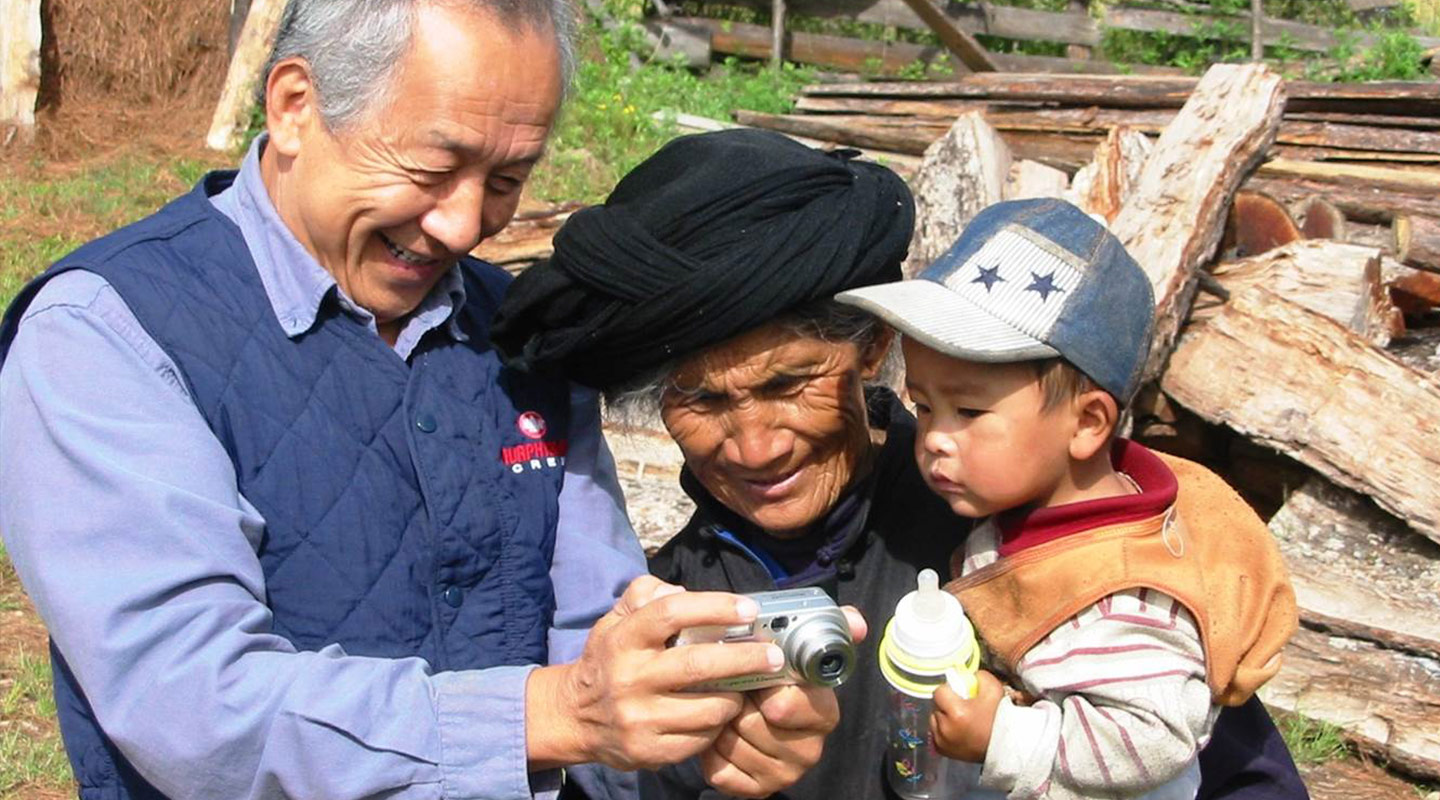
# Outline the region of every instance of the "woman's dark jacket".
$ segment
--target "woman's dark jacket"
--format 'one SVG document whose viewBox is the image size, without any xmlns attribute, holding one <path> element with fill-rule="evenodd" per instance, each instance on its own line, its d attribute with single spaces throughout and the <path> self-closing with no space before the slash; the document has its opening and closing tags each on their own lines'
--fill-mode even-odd
<svg viewBox="0 0 1440 800">
<path fill-rule="evenodd" d="M 842 719 L 827 739 L 821 761 L 789 789 L 772 797 L 796 800 L 876 800 L 895 797 L 886 786 L 881 768 L 884 747 L 887 688 L 876 661 L 880 635 L 901 596 L 916 588 L 917 571 L 928 566 L 948 578 L 949 555 L 964 539 L 971 523 L 956 516 L 924 483 L 913 458 L 915 421 L 891 391 L 871 389 L 867 394 L 871 427 L 885 432 L 885 440 L 869 477 L 838 502 L 822 525 L 834 533 L 818 548 L 815 563 L 795 577 L 777 582 L 764 564 L 743 545 L 746 524 L 718 503 L 688 474 L 681 483 L 696 502 L 698 510 L 686 525 L 649 560 L 651 574 L 692 590 L 751 592 L 820 585 L 839 603 L 857 606 L 869 622 L 870 634 L 857 648 L 857 665 L 853 676 L 836 690 Z M 1296 800 L 1308 797 L 1278 731 L 1257 699 L 1247 705 L 1222 711 L 1209 747 L 1201 753 L 1202 787 L 1198 798 L 1236 800 Z M 726 796 L 707 786 L 693 761 L 641 777 L 642 798 L 715 800 Z"/>
</svg>

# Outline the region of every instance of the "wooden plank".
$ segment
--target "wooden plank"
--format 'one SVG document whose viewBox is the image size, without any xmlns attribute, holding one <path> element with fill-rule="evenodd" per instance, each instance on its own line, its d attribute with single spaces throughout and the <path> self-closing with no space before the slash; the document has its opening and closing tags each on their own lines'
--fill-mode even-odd
<svg viewBox="0 0 1440 800">
<path fill-rule="evenodd" d="M 35 113 L 41 77 L 41 0 L 3 0 L 0 4 L 0 147 L 16 139 L 26 143 L 34 139 Z"/>
<path fill-rule="evenodd" d="M 1410 193 L 1360 185 L 1340 185 L 1296 178 L 1270 178 L 1253 176 L 1244 184 L 1244 188 L 1264 192 L 1288 204 L 1293 204 L 1315 195 L 1322 195 L 1342 211 L 1349 220 L 1370 224 L 1391 225 L 1396 214 L 1415 214 L 1440 218 L 1440 201 L 1431 193 Z"/>
<path fill-rule="evenodd" d="M 822 84 L 806 87 L 803 93 L 818 96 L 856 96 L 904 98 L 950 98 L 1040 102 L 1118 108 L 1179 108 L 1196 86 L 1196 79 L 1171 76 L 1143 75 L 1098 76 L 1094 75 L 1029 75 L 1014 73 L 988 73 L 968 76 L 952 82 L 926 84 L 882 82 Z M 1440 117 L 1440 83 L 1425 81 L 1387 81 L 1356 84 L 1339 84 L 1294 81 L 1286 83 L 1286 113 L 1335 112 L 1430 118 Z"/>
<path fill-rule="evenodd" d="M 950 63 L 956 71 L 963 74 L 969 69 L 941 48 L 902 42 L 880 42 L 790 31 L 787 35 L 787 56 L 790 60 L 844 71 L 893 76 L 913 66 L 917 61 Z M 709 33 L 712 48 L 719 53 L 763 60 L 769 57 L 771 43 L 770 30 L 764 26 L 695 17 L 675 17 L 671 22 Z M 991 53 L 990 57 L 996 64 L 1007 70 L 1029 73 L 1119 73 L 1122 68 L 1104 61 L 1081 61 L 1040 56 Z M 1141 72 L 1174 72 L 1168 68 L 1135 68 Z"/>
<path fill-rule="evenodd" d="M 1098 20 L 1083 9 L 1056 12 L 1027 9 L 986 2 L 946 3 L 943 13 L 950 22 L 964 32 L 1025 41 L 1044 41 L 1095 47 L 1102 43 L 1104 27 L 1211 39 L 1226 38 L 1226 26 L 1240 33 L 1233 37 L 1243 41 L 1252 24 L 1248 12 L 1233 15 L 1191 14 L 1105 4 Z M 791 0 L 793 13 L 823 17 L 852 17 L 860 21 L 924 31 L 930 28 L 903 0 L 876 0 L 872 2 L 836 4 L 831 0 Z M 1335 32 L 1328 28 L 1286 20 L 1266 19 L 1262 27 L 1263 44 L 1314 52 L 1330 52 L 1338 42 Z M 1357 32 L 1356 43 L 1363 47 L 1373 46 L 1379 38 L 1368 32 Z M 768 10 L 768 0 L 735 0 L 734 4 Z M 1425 48 L 1440 45 L 1440 39 L 1421 35 L 1416 37 Z"/>
<path fill-rule="evenodd" d="M 284 0 L 253 0 L 227 73 L 225 84 L 215 110 L 206 139 L 207 146 L 216 150 L 229 150 L 238 146 L 241 137 L 246 129 L 258 86 L 265 80 L 263 71 L 278 30 L 280 19 L 286 4 Z"/>
<path fill-rule="evenodd" d="M 1259 166 L 1255 175 L 1264 178 L 1295 179 L 1323 184 L 1428 194 L 1440 191 L 1440 169 L 1420 167 L 1408 168 L 1342 163 L 1316 162 L 1288 159 L 1274 159 Z"/>
<path fill-rule="evenodd" d="M 903 0 L 910 8 L 940 40 L 952 54 L 974 72 L 993 72 L 997 70 L 996 64 L 985 49 L 975 38 L 958 27 L 950 20 L 929 0 Z"/>
<path fill-rule="evenodd" d="M 1258 692 L 1266 705 L 1340 726 L 1362 751 L 1386 760 L 1392 768 L 1429 780 L 1440 779 L 1440 713 L 1440 662 L 1384 649 L 1373 644 L 1301 629 L 1286 648 L 1281 672 Z"/>
<path fill-rule="evenodd" d="M 1211 423 L 1226 425 L 1251 439 L 1300 461 L 1334 482 L 1365 495 L 1427 537 L 1440 543 L 1440 496 L 1431 490 L 1431 482 L 1440 466 L 1440 386 L 1433 377 L 1403 365 L 1346 327 L 1258 286 L 1232 296 L 1224 308 L 1206 323 L 1189 327 L 1172 356 L 1162 381 L 1164 392 Z"/>
<path fill-rule="evenodd" d="M 743 126 L 732 122 L 716 120 L 691 114 L 660 111 L 652 115 L 656 121 L 673 123 L 681 132 L 690 133 L 729 129 Z M 921 159 L 911 155 L 876 149 L 860 148 L 861 156 L 885 166 L 905 178 L 910 178 L 918 168 Z M 841 143 L 794 135 L 786 134 L 789 138 L 811 147 L 827 150 L 841 146 Z"/>
<path fill-rule="evenodd" d="M 929 99 L 899 99 L 856 97 L 808 96 L 799 97 L 796 111 L 810 114 L 861 114 L 875 116 L 911 116 L 949 120 L 969 110 L 984 109 L 988 121 L 1000 130 L 1042 130 L 1103 133 L 1111 128 L 1123 125 L 1146 133 L 1157 134 L 1174 118 L 1175 112 L 1165 109 L 1122 109 L 1093 106 L 1058 108 L 1023 106 L 981 100 Z M 1382 159 L 1385 154 L 1407 154 L 1397 160 L 1433 161 L 1440 157 L 1440 133 L 1323 121 L 1293 120 L 1287 117 L 1282 121 L 1276 143 L 1317 148 L 1342 158 L 1346 150 L 1358 151 L 1354 158 Z"/>
<path fill-rule="evenodd" d="M 1281 78 L 1261 65 L 1216 65 L 1207 71 L 1187 104 L 1159 138 L 1145 165 L 1133 194 L 1112 223 L 1112 230 L 1151 279 L 1156 303 L 1156 324 L 1143 381 L 1158 377 L 1193 298 L 1197 270 L 1212 257 L 1221 237 L 1224 217 L 1234 193 L 1251 167 L 1272 143 L 1278 129 L 1284 98 Z"/>
</svg>

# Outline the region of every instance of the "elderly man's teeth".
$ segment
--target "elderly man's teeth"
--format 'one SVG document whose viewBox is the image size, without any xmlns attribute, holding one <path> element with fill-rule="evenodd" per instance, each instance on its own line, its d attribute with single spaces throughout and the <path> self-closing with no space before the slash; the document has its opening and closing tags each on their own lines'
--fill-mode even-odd
<svg viewBox="0 0 1440 800">
<path fill-rule="evenodd" d="M 385 238 L 381 237 L 383 242 L 391 254 L 400 260 L 413 265 L 419 266 L 431 263 L 433 259 L 422 258 L 407 251 Z"/>
</svg>

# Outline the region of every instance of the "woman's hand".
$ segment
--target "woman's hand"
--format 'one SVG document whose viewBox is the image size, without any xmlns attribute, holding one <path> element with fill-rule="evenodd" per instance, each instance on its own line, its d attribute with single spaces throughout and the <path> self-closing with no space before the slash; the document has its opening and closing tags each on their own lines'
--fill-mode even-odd
<svg viewBox="0 0 1440 800">
<path fill-rule="evenodd" d="M 833 690 L 801 684 L 771 687 L 746 693 L 742 710 L 720 733 L 712 746 L 701 754 L 701 768 L 708 783 L 726 794 L 739 797 L 765 797 L 791 785 L 820 760 L 826 735 L 838 724 L 840 712 Z M 862 641 L 867 634 L 868 626 L 862 615 L 852 606 L 844 609 L 854 641 Z"/>
<path fill-rule="evenodd" d="M 975 698 L 963 699 L 946 685 L 939 686 L 934 695 L 935 710 L 932 715 L 931 728 L 937 752 L 947 757 L 974 763 L 984 763 L 997 708 L 1005 693 L 1004 687 L 994 675 L 983 669 L 976 673 L 978 684 Z"/>
<path fill-rule="evenodd" d="M 526 739 L 531 768 L 538 769 L 595 761 L 623 770 L 650 769 L 684 760 L 707 749 L 742 709 L 745 703 L 740 693 L 685 691 L 691 685 L 735 676 L 776 671 L 783 666 L 783 654 L 776 645 L 760 643 L 699 644 L 671 648 L 666 645 L 682 628 L 706 625 L 734 625 L 752 622 L 759 612 L 754 600 L 729 593 L 687 591 L 645 575 L 632 582 L 614 608 L 594 625 L 582 655 L 576 663 L 535 669 L 526 686 Z"/>
</svg>

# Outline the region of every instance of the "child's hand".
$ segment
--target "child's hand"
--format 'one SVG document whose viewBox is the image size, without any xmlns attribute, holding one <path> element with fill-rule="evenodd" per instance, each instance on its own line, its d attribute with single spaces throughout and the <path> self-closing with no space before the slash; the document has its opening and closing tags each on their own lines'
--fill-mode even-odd
<svg viewBox="0 0 1440 800">
<path fill-rule="evenodd" d="M 975 698 L 963 699 L 947 686 L 941 685 L 934 694 L 935 709 L 932 715 L 931 729 L 937 751 L 947 757 L 974 763 L 984 762 L 989 743 L 996 710 L 1005 693 L 1003 685 L 989 671 L 981 670 L 976 673 L 978 685 Z"/>
</svg>

